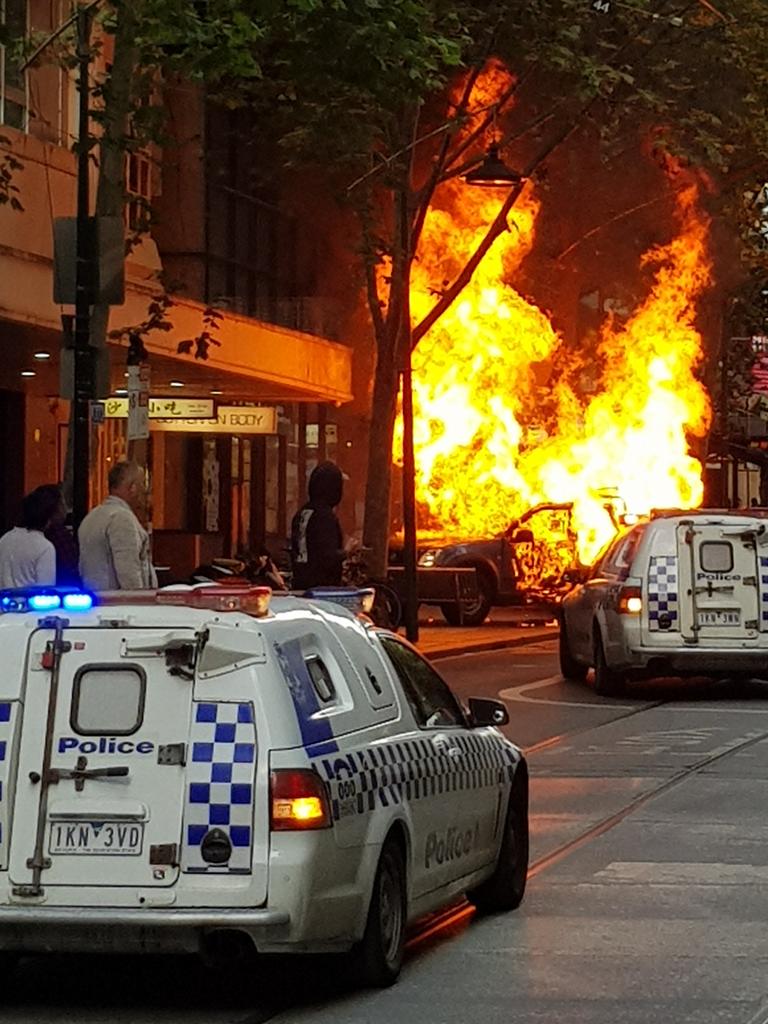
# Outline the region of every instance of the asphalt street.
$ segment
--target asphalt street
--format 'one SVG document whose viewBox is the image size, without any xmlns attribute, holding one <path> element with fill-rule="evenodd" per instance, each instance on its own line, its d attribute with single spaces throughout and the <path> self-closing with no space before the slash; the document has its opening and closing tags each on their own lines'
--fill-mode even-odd
<svg viewBox="0 0 768 1024">
<path fill-rule="evenodd" d="M 558 676 L 554 640 L 544 639 L 516 648 L 440 659 L 439 667 L 460 695 L 502 696 L 510 710 L 509 734 L 527 750 L 531 773 L 532 864 L 527 897 L 518 912 L 481 920 L 461 906 L 416 931 L 399 984 L 385 991 L 360 992 L 341 964 L 317 961 L 266 962 L 256 975 L 241 969 L 219 978 L 187 959 L 79 957 L 25 961 L 13 987 L 0 988 L 3 1021 L 9 1024 L 117 1024 L 147 1022 L 207 1024 L 389 1024 L 393 1021 L 424 1024 L 543 1024 L 557 1020 L 582 1024 L 768 1024 L 768 814 L 764 797 L 768 775 L 768 686 L 661 682 L 635 689 L 621 702 L 597 698 L 588 685 L 565 684 Z"/>
</svg>

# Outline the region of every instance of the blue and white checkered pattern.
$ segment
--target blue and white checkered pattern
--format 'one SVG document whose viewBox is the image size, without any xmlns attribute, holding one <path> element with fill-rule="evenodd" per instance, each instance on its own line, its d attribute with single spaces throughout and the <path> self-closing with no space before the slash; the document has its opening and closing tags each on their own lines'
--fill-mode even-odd
<svg viewBox="0 0 768 1024">
<path fill-rule="evenodd" d="M 666 614 L 671 624 L 664 629 L 664 632 L 679 631 L 678 576 L 677 557 L 672 555 L 651 556 L 649 568 L 647 600 L 650 631 L 660 631 L 659 618 L 661 614 Z"/>
<path fill-rule="evenodd" d="M 9 801 L 8 782 L 12 728 L 13 724 L 14 705 L 10 702 L 0 702 L 0 869 L 7 868 L 7 848 Z"/>
<path fill-rule="evenodd" d="M 456 791 L 479 790 L 488 787 L 497 787 L 513 777 L 517 762 L 516 754 L 504 740 L 493 734 L 450 734 L 450 745 L 461 749 L 461 756 L 455 759 L 436 747 L 426 732 L 425 737 L 372 745 L 333 757 L 316 759 L 315 766 L 330 786 L 333 819 L 338 820 L 349 815 L 368 813 L 376 809 Z M 341 797 L 340 782 L 345 795 Z"/>
<path fill-rule="evenodd" d="M 253 815 L 256 754 L 256 737 L 253 706 L 249 703 L 194 703 L 191 736 L 191 756 L 187 771 L 188 784 L 184 818 L 184 837 L 181 868 L 187 872 L 230 873 L 249 873 L 251 869 L 251 855 L 253 839 Z M 206 833 L 216 828 L 227 834 L 232 845 L 232 856 L 226 865 L 211 865 L 202 859 L 201 845 Z"/>
<path fill-rule="evenodd" d="M 768 630 L 768 557 L 760 556 L 760 587 L 761 617 L 760 628 L 763 630 Z"/>
</svg>

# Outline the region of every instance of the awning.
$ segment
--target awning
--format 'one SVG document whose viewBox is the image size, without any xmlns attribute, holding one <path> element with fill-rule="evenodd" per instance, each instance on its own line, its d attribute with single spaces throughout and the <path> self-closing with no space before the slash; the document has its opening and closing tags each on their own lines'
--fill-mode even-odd
<svg viewBox="0 0 768 1024">
<path fill-rule="evenodd" d="M 206 361 L 177 353 L 179 342 L 198 336 L 203 329 L 203 304 L 175 296 L 167 317 L 173 327 L 168 331 L 155 330 L 143 340 L 150 356 L 152 394 L 180 394 L 169 386 L 172 379 L 184 382 L 184 393 L 205 395 L 220 390 L 224 399 L 277 402 L 312 401 L 340 404 L 351 400 L 352 349 L 340 343 L 223 311 L 215 337 L 221 344 L 210 348 Z M 0 247 L 0 387 L 19 389 L 23 385 L 30 393 L 59 395 L 59 353 L 62 335 L 59 308 L 51 302 L 51 264 L 42 260 L 21 261 Z M 128 282 L 125 305 L 111 309 L 110 329 L 139 325 L 146 319 L 148 306 L 157 291 L 148 283 Z M 111 385 L 113 390 L 123 385 L 128 342 L 110 342 Z M 52 355 L 47 364 L 34 360 L 34 353 L 42 348 Z M 23 379 L 19 376 L 24 369 L 34 371 L 37 376 Z"/>
</svg>

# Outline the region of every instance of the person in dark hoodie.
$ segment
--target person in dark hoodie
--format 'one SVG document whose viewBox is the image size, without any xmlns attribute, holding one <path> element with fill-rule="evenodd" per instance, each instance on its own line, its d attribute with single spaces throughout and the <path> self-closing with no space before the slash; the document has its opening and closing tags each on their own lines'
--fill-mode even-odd
<svg viewBox="0 0 768 1024">
<path fill-rule="evenodd" d="M 304 590 L 319 586 L 340 586 L 345 555 L 341 526 L 334 510 L 341 500 L 343 489 L 343 479 L 341 471 L 333 462 L 327 461 L 317 465 L 310 475 L 308 486 L 308 501 L 293 517 L 291 528 L 292 588 L 296 590 Z"/>
</svg>

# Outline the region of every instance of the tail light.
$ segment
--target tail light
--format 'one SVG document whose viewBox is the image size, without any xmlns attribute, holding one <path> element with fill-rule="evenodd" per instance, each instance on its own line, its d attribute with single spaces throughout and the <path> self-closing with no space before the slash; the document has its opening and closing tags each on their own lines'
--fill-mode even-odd
<svg viewBox="0 0 768 1024">
<path fill-rule="evenodd" d="M 271 830 L 276 831 L 286 831 L 323 829 L 331 826 L 331 815 L 327 789 L 321 778 L 315 771 L 307 769 L 279 769 L 272 772 L 270 781 L 271 801 Z"/>
<path fill-rule="evenodd" d="M 641 588 L 636 586 L 623 586 L 619 595 L 617 607 L 619 614 L 638 614 L 642 611 L 643 605 Z"/>
</svg>

